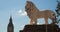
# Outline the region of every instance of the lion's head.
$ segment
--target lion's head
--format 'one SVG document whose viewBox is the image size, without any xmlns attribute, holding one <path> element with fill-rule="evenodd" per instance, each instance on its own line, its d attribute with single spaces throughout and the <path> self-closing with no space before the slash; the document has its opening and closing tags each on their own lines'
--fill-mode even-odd
<svg viewBox="0 0 60 32">
<path fill-rule="evenodd" d="M 28 12 L 32 11 L 33 8 L 35 8 L 34 2 L 33 4 L 31 1 L 27 1 L 26 5 L 25 6 L 25 11 Z"/>
<path fill-rule="evenodd" d="M 26 11 L 28 16 L 32 14 L 33 14 L 37 11 L 37 9 L 34 3 L 30 1 L 27 1 L 25 7 L 25 11 Z M 33 13 L 33 12 L 34 12 L 34 13 Z"/>
</svg>

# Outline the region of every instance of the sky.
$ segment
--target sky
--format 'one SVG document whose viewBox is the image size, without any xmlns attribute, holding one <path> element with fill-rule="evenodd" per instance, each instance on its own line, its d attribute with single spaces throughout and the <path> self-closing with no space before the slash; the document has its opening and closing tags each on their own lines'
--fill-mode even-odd
<svg viewBox="0 0 60 32">
<path fill-rule="evenodd" d="M 27 15 L 26 11 L 25 13 L 25 9 L 26 1 L 28 0 L 0 0 L 0 32 L 7 32 L 7 26 L 9 22 L 10 15 L 12 15 L 13 22 L 14 26 L 14 32 L 20 32 L 18 31 L 23 29 L 25 25 L 29 24 L 29 20 L 30 21 L 28 16 Z M 39 10 L 47 10 L 45 9 L 51 10 L 55 12 L 55 11 L 57 4 L 57 0 L 31 0 L 36 6 Z M 39 24 L 44 24 L 45 23 L 43 18 L 41 19 L 39 19 L 37 20 Z M 48 19 L 49 25 L 52 21 L 49 19 L 49 21 Z"/>
</svg>

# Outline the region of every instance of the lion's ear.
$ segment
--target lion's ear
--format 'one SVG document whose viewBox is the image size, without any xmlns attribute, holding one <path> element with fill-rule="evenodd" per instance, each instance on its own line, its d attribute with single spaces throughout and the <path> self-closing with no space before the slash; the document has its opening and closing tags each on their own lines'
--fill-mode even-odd
<svg viewBox="0 0 60 32">
<path fill-rule="evenodd" d="M 27 1 L 28 4 L 30 1 Z"/>
</svg>

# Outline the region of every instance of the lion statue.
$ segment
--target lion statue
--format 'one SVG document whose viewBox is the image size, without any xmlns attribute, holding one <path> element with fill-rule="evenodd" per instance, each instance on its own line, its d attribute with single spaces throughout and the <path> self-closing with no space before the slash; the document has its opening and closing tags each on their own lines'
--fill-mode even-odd
<svg viewBox="0 0 60 32">
<path fill-rule="evenodd" d="M 37 19 L 40 18 L 44 18 L 45 19 L 45 23 L 47 26 L 48 22 L 48 18 L 53 19 L 55 19 L 55 13 L 53 11 L 49 10 L 39 11 L 35 5 L 33 5 L 35 4 L 30 1 L 27 1 L 26 5 L 25 6 L 25 12 L 26 10 L 28 17 L 29 15 L 30 20 L 30 24 L 33 25 L 33 24 L 37 24 Z"/>
</svg>

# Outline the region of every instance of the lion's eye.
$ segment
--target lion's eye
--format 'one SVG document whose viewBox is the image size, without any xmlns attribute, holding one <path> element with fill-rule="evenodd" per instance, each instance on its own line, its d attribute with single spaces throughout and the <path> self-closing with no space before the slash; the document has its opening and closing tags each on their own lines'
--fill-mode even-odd
<svg viewBox="0 0 60 32">
<path fill-rule="evenodd" d="M 55 16 L 55 14 L 52 15 Z"/>
</svg>

